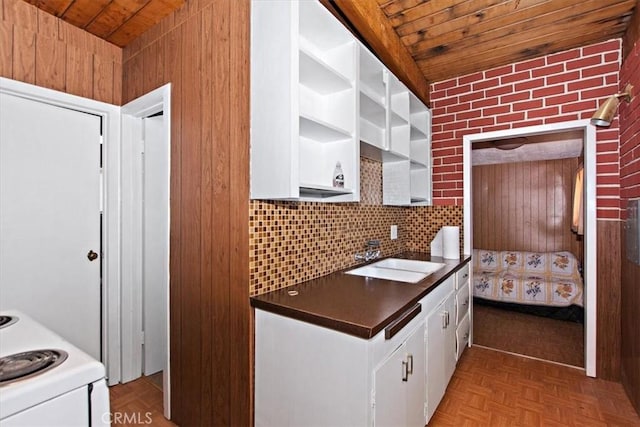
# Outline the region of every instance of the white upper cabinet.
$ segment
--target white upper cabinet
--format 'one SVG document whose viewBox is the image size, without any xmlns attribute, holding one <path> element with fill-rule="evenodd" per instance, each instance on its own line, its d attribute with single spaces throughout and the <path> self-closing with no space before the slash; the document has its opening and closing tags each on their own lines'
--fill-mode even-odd
<svg viewBox="0 0 640 427">
<path fill-rule="evenodd" d="M 252 5 L 251 36 L 251 198 L 323 201 L 359 201 L 359 134 L 357 115 L 357 43 L 351 34 L 319 3 L 310 1 L 296 2 L 253 1 Z M 335 187 L 333 182 L 337 163 L 341 166 L 344 182 L 344 187 Z"/>
<path fill-rule="evenodd" d="M 389 103 L 387 111 L 387 126 L 389 130 L 389 151 L 394 155 L 404 159 L 408 159 L 410 154 L 410 127 L 409 120 L 410 116 L 409 107 L 409 92 L 405 85 L 401 82 L 392 73 L 387 73 L 387 91 Z"/>
<path fill-rule="evenodd" d="M 419 205 L 430 205 L 432 201 L 431 166 L 431 111 L 363 45 L 359 43 L 359 69 L 360 135 L 362 155 L 383 162 L 383 204 L 400 206 Z"/>
<path fill-rule="evenodd" d="M 414 95 L 410 92 L 409 96 L 410 114 L 410 152 L 411 170 L 410 197 L 412 205 L 432 205 L 432 169 L 431 146 L 431 111 Z"/>
<path fill-rule="evenodd" d="M 397 91 L 395 96 L 397 105 L 395 111 L 389 114 L 392 124 L 394 116 L 396 125 L 390 127 L 390 142 L 389 153 L 385 152 L 381 157 L 383 164 L 383 204 L 388 205 L 397 205 L 401 206 L 414 205 L 432 205 L 431 122 L 431 112 L 415 95 L 410 92 Z M 407 122 L 401 119 L 406 110 Z"/>
<path fill-rule="evenodd" d="M 385 73 L 388 73 L 383 64 L 370 52 L 364 48 L 359 48 L 359 84 L 360 130 L 360 140 L 380 149 L 385 151 L 388 147 L 387 134 L 387 117 L 387 96 L 385 84 Z"/>
<path fill-rule="evenodd" d="M 393 205 L 431 204 L 431 117 L 430 110 L 329 12 L 317 1 L 280 1 L 252 0 L 251 20 L 251 198 L 339 202 L 359 201 L 361 146 L 363 155 L 383 162 L 383 203 Z M 344 180 L 344 186 L 334 186 L 335 169 L 339 162 Z"/>
</svg>

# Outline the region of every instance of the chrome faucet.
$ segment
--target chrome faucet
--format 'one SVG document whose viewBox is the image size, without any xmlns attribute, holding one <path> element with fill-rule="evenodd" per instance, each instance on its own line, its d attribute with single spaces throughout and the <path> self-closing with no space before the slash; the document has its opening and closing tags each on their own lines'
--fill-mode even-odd
<svg viewBox="0 0 640 427">
<path fill-rule="evenodd" d="M 366 243 L 366 249 L 364 253 L 355 253 L 355 261 L 363 261 L 367 262 L 376 259 L 380 257 L 381 253 L 379 240 L 368 240 Z"/>
</svg>

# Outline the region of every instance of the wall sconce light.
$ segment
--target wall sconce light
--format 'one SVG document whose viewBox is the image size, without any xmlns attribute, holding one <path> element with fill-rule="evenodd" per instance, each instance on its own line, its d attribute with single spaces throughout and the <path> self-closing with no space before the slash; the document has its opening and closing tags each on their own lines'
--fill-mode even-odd
<svg viewBox="0 0 640 427">
<path fill-rule="evenodd" d="M 591 125 L 609 127 L 619 105 L 619 98 L 623 98 L 628 102 L 630 102 L 632 98 L 632 94 L 633 86 L 628 83 L 623 92 L 611 96 L 603 103 L 600 106 L 591 119 Z"/>
</svg>

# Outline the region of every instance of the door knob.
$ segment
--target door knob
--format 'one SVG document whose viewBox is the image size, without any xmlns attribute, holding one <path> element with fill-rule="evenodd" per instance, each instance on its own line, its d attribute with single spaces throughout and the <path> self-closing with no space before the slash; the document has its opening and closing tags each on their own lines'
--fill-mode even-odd
<svg viewBox="0 0 640 427">
<path fill-rule="evenodd" d="M 98 258 L 98 254 L 92 250 L 90 250 L 87 255 L 87 258 L 90 260 L 88 261 L 93 261 Z"/>
</svg>

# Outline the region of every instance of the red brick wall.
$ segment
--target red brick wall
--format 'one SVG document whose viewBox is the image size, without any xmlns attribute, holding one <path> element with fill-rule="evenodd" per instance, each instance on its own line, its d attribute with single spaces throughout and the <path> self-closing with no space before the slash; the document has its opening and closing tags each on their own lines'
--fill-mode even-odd
<svg viewBox="0 0 640 427">
<path fill-rule="evenodd" d="M 622 206 L 622 217 L 626 219 L 626 200 L 640 197 L 640 80 L 640 40 L 628 55 L 620 71 L 620 92 L 629 82 L 634 86 L 632 103 L 621 102 L 619 109 L 620 121 L 620 179 Z"/>
<path fill-rule="evenodd" d="M 439 205 L 463 205 L 462 135 L 590 118 L 601 102 L 618 91 L 620 63 L 621 41 L 617 39 L 605 42 L 435 83 L 431 85 L 431 97 L 433 114 L 432 143 L 434 163 L 433 174 L 434 204 Z M 609 128 L 597 128 L 597 171 L 598 219 L 620 219 L 620 183 L 618 143 L 619 139 L 619 126 L 616 118 Z M 640 157 L 640 151 L 635 150 L 635 158 Z"/>
</svg>

